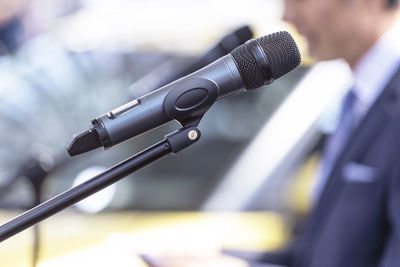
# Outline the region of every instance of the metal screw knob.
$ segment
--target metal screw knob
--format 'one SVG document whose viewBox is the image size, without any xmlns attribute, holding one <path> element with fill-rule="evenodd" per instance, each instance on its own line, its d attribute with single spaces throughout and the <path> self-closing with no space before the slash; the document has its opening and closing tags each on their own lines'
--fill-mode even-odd
<svg viewBox="0 0 400 267">
<path fill-rule="evenodd" d="M 196 140 L 198 136 L 198 135 L 197 131 L 193 130 L 190 130 L 188 133 L 188 138 L 193 141 L 194 140 Z"/>
</svg>

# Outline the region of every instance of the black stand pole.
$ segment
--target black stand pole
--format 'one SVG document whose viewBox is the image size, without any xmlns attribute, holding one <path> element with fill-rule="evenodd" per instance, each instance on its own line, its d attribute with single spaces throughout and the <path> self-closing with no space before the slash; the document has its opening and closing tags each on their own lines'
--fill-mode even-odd
<svg viewBox="0 0 400 267">
<path fill-rule="evenodd" d="M 55 168 L 53 164 L 47 164 L 40 159 L 40 154 L 36 157 L 32 156 L 27 162 L 23 168 L 24 177 L 31 183 L 33 191 L 34 199 L 32 208 L 33 207 L 40 205 L 43 186 L 45 180 L 51 170 Z M 33 225 L 33 240 L 32 263 L 32 267 L 36 267 L 40 256 L 41 243 L 40 232 L 40 224 Z"/>
<path fill-rule="evenodd" d="M 112 167 L 103 173 L 98 175 L 87 181 L 58 195 L 43 203 L 31 209 L 1 226 L 0 227 L 0 242 L 5 240 L 14 235 L 30 227 L 64 209 L 97 192 L 114 183 L 128 175 L 144 167 L 170 153 L 176 153 L 199 140 L 200 136 L 200 131 L 195 127 L 181 129 L 165 137 L 164 140 Z"/>
<path fill-rule="evenodd" d="M 32 267 L 36 267 L 39 259 L 40 253 L 41 244 L 40 233 L 40 224 L 37 224 L 33 226 L 33 244 L 32 263 Z M 41 201 L 41 197 L 42 185 L 40 184 L 39 186 L 35 188 L 35 201 L 34 199 L 35 206 L 40 205 Z"/>
</svg>

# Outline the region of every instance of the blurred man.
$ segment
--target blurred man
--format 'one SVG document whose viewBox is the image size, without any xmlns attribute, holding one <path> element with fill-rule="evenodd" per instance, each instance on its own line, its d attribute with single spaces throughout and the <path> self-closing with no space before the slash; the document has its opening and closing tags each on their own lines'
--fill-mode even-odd
<svg viewBox="0 0 400 267">
<path fill-rule="evenodd" d="M 293 24 L 308 41 L 310 54 L 317 60 L 328 60 L 341 58 L 348 62 L 354 73 L 354 84 L 343 101 L 342 113 L 336 130 L 329 138 L 324 148 L 318 184 L 316 191 L 316 201 L 305 228 L 297 239 L 284 251 L 263 254 L 247 265 L 256 266 L 269 266 L 273 264 L 295 267 L 392 267 L 400 265 L 400 78 L 400 12 L 398 0 L 285 0 L 284 20 Z M 175 266 L 167 264 L 159 266 Z M 178 266 L 192 266 L 190 264 Z"/>
<path fill-rule="evenodd" d="M 400 147 L 400 11 L 397 0 L 285 0 L 284 19 L 293 24 L 308 41 L 309 53 L 317 60 L 328 60 L 342 58 L 350 65 L 354 74 L 354 84 L 343 101 L 342 111 L 337 128 L 327 141 L 324 148 L 318 184 L 316 188 L 316 203 L 303 232 L 290 248 L 280 253 L 265 254 L 260 261 L 299 267 L 367 267 L 380 266 L 384 267 L 399 266 L 400 259 L 400 163 L 398 154 Z"/>
</svg>

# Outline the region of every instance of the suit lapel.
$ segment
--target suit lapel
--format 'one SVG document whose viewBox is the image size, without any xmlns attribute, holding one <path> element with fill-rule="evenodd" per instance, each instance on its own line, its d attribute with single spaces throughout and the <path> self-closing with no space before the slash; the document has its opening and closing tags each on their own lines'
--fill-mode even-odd
<svg viewBox="0 0 400 267">
<path fill-rule="evenodd" d="M 359 160 L 368 148 L 368 144 L 372 143 L 376 139 L 384 125 L 388 122 L 392 112 L 397 112 L 398 108 L 394 111 L 390 106 L 398 106 L 396 99 L 398 99 L 398 89 L 400 82 L 400 70 L 399 68 L 391 80 L 388 85 L 369 111 L 365 117 L 349 139 L 338 159 L 329 177 L 324 190 L 309 220 L 307 227 L 307 232 L 303 241 L 304 249 L 312 253 L 322 230 L 336 200 L 344 186 L 344 181 L 342 178 L 342 170 L 345 164 L 350 160 Z"/>
</svg>

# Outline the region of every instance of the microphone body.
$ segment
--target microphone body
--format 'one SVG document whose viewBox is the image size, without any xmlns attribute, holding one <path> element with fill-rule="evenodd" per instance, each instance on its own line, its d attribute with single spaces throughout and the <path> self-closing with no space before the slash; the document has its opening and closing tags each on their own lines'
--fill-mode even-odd
<svg viewBox="0 0 400 267">
<path fill-rule="evenodd" d="M 180 78 L 190 74 L 206 66 L 221 57 L 225 56 L 238 46 L 243 44 L 247 41 L 252 38 L 253 34 L 249 26 L 245 25 L 232 32 L 225 36 L 214 46 L 209 50 L 202 56 L 189 66 L 173 77 L 168 80 L 164 81 L 164 85 L 168 84 Z"/>
<path fill-rule="evenodd" d="M 171 82 L 176 81 L 175 80 L 190 74 L 206 66 L 216 60 L 226 55 L 240 45 L 242 45 L 247 41 L 252 38 L 253 32 L 247 24 L 241 27 L 223 37 L 221 40 L 193 63 L 174 77 L 163 85 Z"/>
<path fill-rule="evenodd" d="M 130 138 L 141 134 L 166 123 L 172 120 L 172 115 L 166 112 L 167 106 L 174 103 L 166 101 L 167 97 L 180 88 L 184 88 L 187 92 L 186 95 L 177 100 L 175 104 L 178 109 L 188 111 L 188 109 L 211 97 L 203 87 L 208 87 L 209 91 L 216 89 L 217 99 L 237 94 L 245 90 L 244 85 L 235 63 L 231 55 L 226 55 L 200 70 L 136 99 L 101 116 L 93 121 L 94 125 L 101 125 L 107 132 L 98 129 L 99 136 L 105 148 L 113 146 Z"/>
<path fill-rule="evenodd" d="M 255 39 L 250 40 L 235 49 L 229 54 L 217 60 L 205 67 L 191 74 L 132 101 L 109 112 L 93 120 L 90 128 L 82 133 L 75 135 L 67 148 L 68 153 L 73 156 L 100 147 L 108 148 L 112 146 L 162 125 L 172 120 L 176 120 L 185 127 L 197 126 L 203 115 L 216 100 L 237 94 L 250 89 L 254 89 L 270 83 L 298 66 L 301 60 L 299 51 L 292 37 L 286 32 L 279 32 Z"/>
</svg>

